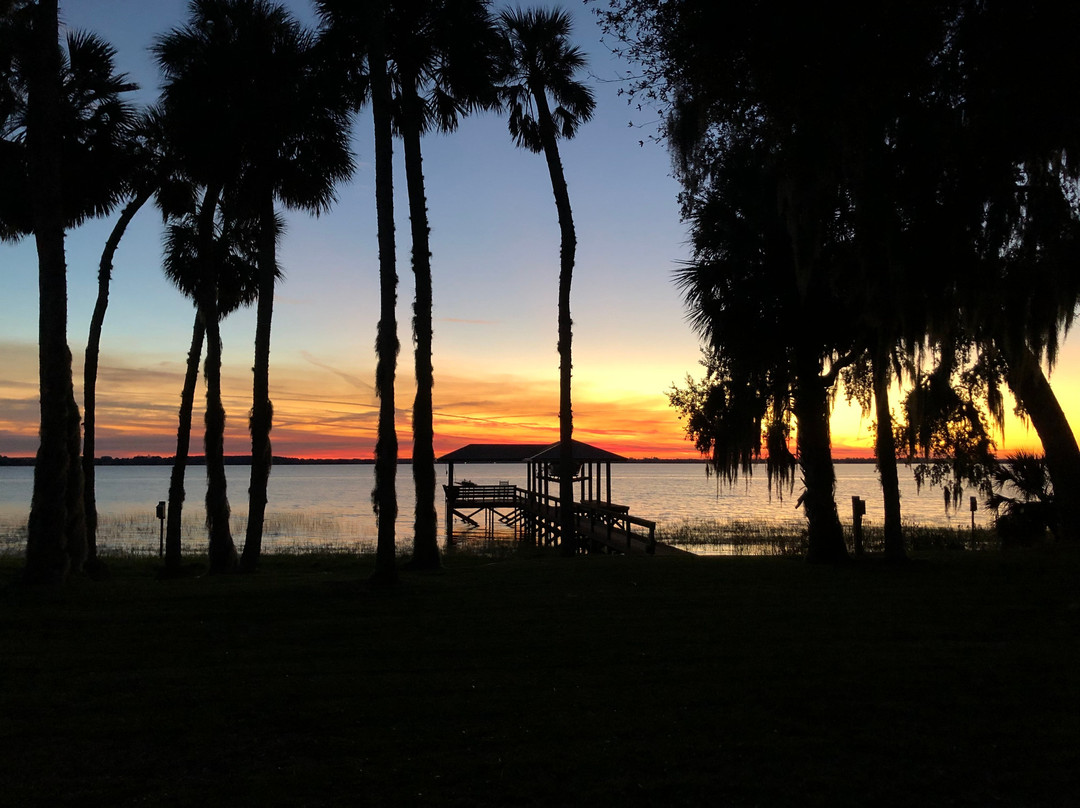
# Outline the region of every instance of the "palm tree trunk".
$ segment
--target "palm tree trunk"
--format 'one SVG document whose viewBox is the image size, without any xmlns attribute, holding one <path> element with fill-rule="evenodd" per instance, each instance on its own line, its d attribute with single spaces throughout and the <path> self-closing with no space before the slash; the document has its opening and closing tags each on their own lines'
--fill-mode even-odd
<svg viewBox="0 0 1080 808">
<path fill-rule="evenodd" d="M 872 364 L 872 370 L 876 418 L 875 451 L 882 490 L 884 510 L 884 553 L 890 560 L 905 560 L 906 554 L 902 530 L 901 502 L 895 443 L 891 413 L 889 405 L 889 378 L 887 352 L 879 351 Z"/>
<path fill-rule="evenodd" d="M 574 500 L 573 424 L 571 387 L 572 373 L 572 349 L 571 286 L 576 254 L 576 236 L 567 184 L 557 145 L 555 130 L 544 88 L 534 88 L 532 92 L 537 108 L 537 119 L 556 204 L 560 230 L 560 266 L 558 300 L 558 351 L 560 359 L 560 405 L 559 409 L 560 445 L 559 455 L 560 547 L 564 555 L 573 555 L 578 549 Z"/>
<path fill-rule="evenodd" d="M 196 312 L 182 395 L 177 436 L 177 446 L 170 478 L 165 546 L 165 567 L 167 572 L 174 573 L 180 569 L 182 548 L 181 534 L 182 510 L 185 497 L 184 482 L 186 466 L 188 458 L 194 401 L 205 334 L 205 329 L 201 316 Z"/>
<path fill-rule="evenodd" d="M 152 195 L 153 189 L 148 186 L 140 191 L 123 209 L 107 240 L 99 262 L 98 293 L 90 325 L 84 364 L 84 442 L 82 457 L 88 564 L 94 566 L 98 564 L 96 535 L 97 523 L 96 500 L 96 384 L 99 362 L 100 342 L 104 319 L 108 307 L 111 277 L 115 253 L 130 221 Z"/>
<path fill-rule="evenodd" d="M 72 458 L 69 436 L 72 417 L 78 418 L 77 408 L 73 411 L 74 398 L 71 356 L 66 337 L 67 319 L 66 265 L 64 251 L 65 226 L 62 196 L 61 155 L 62 147 L 59 123 L 60 87 L 59 50 L 57 46 L 58 13 L 56 0 L 44 0 L 37 5 L 33 29 L 35 38 L 34 61 L 28 75 L 28 108 L 27 137 L 31 179 L 31 202 L 39 269 L 39 346 L 40 442 L 35 464 L 33 493 L 28 525 L 26 580 L 37 582 L 62 581 L 72 567 L 79 568 L 85 548 L 85 536 L 69 535 L 69 531 L 82 520 L 67 511 L 72 507 L 82 510 L 80 489 L 78 502 L 74 502 L 69 487 L 82 476 L 77 452 Z"/>
<path fill-rule="evenodd" d="M 397 581 L 395 527 L 398 508 L 395 483 L 398 449 L 395 421 L 395 377 L 399 343 L 397 335 L 396 306 L 397 281 L 394 230 L 391 109 L 391 93 L 384 47 L 384 8 L 380 7 L 372 17 L 371 44 L 368 57 L 374 131 L 376 201 L 378 228 L 380 290 L 380 315 L 376 343 L 377 360 L 376 377 L 376 392 L 380 400 L 377 443 L 375 450 L 375 485 L 372 498 L 378 526 L 375 570 L 371 580 L 378 585 L 392 585 Z"/>
<path fill-rule="evenodd" d="M 808 560 L 813 563 L 842 561 L 847 559 L 847 552 L 835 502 L 835 472 L 831 455 L 830 415 L 827 390 L 818 372 L 816 361 L 797 356 L 797 384 L 793 409 L 797 423 L 797 442 L 799 459 L 805 490 L 802 496 L 802 506 L 808 522 Z"/>
<path fill-rule="evenodd" d="M 215 263 L 213 246 L 215 213 L 221 188 L 220 184 L 207 187 L 199 213 L 198 233 L 197 237 L 201 275 L 199 298 L 199 309 L 206 331 L 207 353 L 204 370 L 206 382 L 206 402 L 204 448 L 207 483 L 205 503 L 209 545 L 209 571 L 213 573 L 235 571 L 238 560 L 229 525 L 230 513 L 224 464 L 224 441 L 225 414 L 221 394 L 221 379 L 222 347 L 220 333 L 220 313 L 218 297 L 218 268 Z"/>
<path fill-rule="evenodd" d="M 74 390 L 70 383 L 73 376 L 70 350 L 66 362 L 69 385 L 67 389 L 66 441 L 68 460 L 67 478 L 65 491 L 66 505 L 65 531 L 67 538 L 67 553 L 72 571 L 83 571 L 87 556 L 86 523 L 84 505 L 84 484 L 81 460 L 81 431 L 82 423 L 78 405 L 74 396 Z"/>
<path fill-rule="evenodd" d="M 1008 367 L 1007 381 L 1012 392 L 1027 414 L 1043 445 L 1046 465 L 1054 488 L 1054 497 L 1061 529 L 1059 535 L 1070 541 L 1080 541 L 1080 449 L 1070 425 L 1034 353 L 1026 345 L 1010 352 L 1007 357 Z"/>
<path fill-rule="evenodd" d="M 207 481 L 206 504 L 206 522 L 209 540 L 209 572 L 214 573 L 235 571 L 238 561 L 229 523 L 231 513 L 227 492 L 223 445 L 226 416 L 222 402 L 221 387 L 222 344 L 220 334 L 220 322 L 215 310 L 203 314 L 206 324 L 207 353 L 204 371 L 206 382 L 206 402 L 204 447 Z"/>
<path fill-rule="evenodd" d="M 240 565 L 242 571 L 253 572 L 256 568 L 260 555 L 268 485 L 272 464 L 272 449 L 270 437 L 273 417 L 273 408 L 269 393 L 269 369 L 272 319 L 276 278 L 276 225 L 272 190 L 268 189 L 263 192 L 258 263 L 259 276 L 254 366 L 253 371 L 253 401 L 249 425 L 252 443 L 248 517 L 244 547 Z"/>
<path fill-rule="evenodd" d="M 404 93 L 402 132 L 409 203 L 412 243 L 412 263 L 415 280 L 415 294 L 413 324 L 416 388 L 412 420 L 413 437 L 412 470 L 415 489 L 415 511 L 412 568 L 433 569 L 440 566 L 435 499 L 436 484 L 433 418 L 432 310 L 433 303 L 431 257 L 429 236 L 430 232 L 423 175 L 419 112 L 420 101 L 415 91 L 415 81 L 407 76 L 403 82 Z"/>
</svg>

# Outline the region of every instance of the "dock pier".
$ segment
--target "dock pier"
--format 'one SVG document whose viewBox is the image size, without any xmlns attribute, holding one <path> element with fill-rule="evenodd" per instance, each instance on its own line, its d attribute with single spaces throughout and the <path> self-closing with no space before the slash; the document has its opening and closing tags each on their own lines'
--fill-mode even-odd
<svg viewBox="0 0 1080 808">
<path fill-rule="evenodd" d="M 448 482 L 444 487 L 446 500 L 445 521 L 448 539 L 452 539 L 454 519 L 460 520 L 471 528 L 483 527 L 490 532 L 499 524 L 511 528 L 517 538 L 543 545 L 557 545 L 561 542 L 560 513 L 562 502 L 551 490 L 558 490 L 557 445 L 470 444 L 439 459 L 448 465 Z M 586 551 L 657 555 L 686 554 L 683 550 L 657 542 L 655 522 L 630 515 L 630 506 L 611 502 L 611 463 L 626 461 L 618 455 L 574 441 L 575 483 L 575 525 L 579 540 Z M 454 483 L 454 464 L 463 462 L 492 463 L 526 463 L 528 484 L 523 488 L 502 480 L 498 485 L 479 485 L 466 481 Z"/>
</svg>

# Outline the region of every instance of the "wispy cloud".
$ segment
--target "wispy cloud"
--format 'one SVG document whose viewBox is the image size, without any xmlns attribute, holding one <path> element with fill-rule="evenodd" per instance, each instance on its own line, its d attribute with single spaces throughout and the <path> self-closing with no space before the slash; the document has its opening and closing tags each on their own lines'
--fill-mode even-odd
<svg viewBox="0 0 1080 808">
<path fill-rule="evenodd" d="M 375 391 L 374 385 L 361 379 L 359 377 L 336 368 L 319 360 L 307 351 L 299 351 L 302 358 L 312 365 L 328 371 L 342 379 L 352 386 L 374 395 Z"/>
<path fill-rule="evenodd" d="M 558 381 L 553 370 L 522 362 L 515 373 L 494 373 L 482 363 L 446 363 L 442 373 L 437 360 L 434 408 L 437 455 L 474 442 L 549 443 L 558 440 Z M 353 374 L 307 350 L 299 363 L 278 365 L 270 378 L 275 415 L 272 443 L 276 454 L 331 458 L 372 457 L 378 426 L 378 402 L 362 368 Z M 175 449 L 179 396 L 183 375 L 183 362 L 161 363 L 134 356 L 115 358 L 101 368 L 98 387 L 98 453 L 112 455 L 171 454 Z M 698 457 L 693 445 L 684 438 L 683 425 L 662 394 L 639 393 L 604 377 L 582 373 L 574 385 L 574 437 L 630 457 Z M 0 386 L 0 454 L 31 456 L 38 447 L 38 411 L 35 350 L 22 345 L 17 360 L 31 369 L 19 373 L 7 356 Z M 224 395 L 227 412 L 226 451 L 234 455 L 249 451 L 250 360 L 226 369 Z M 397 427 L 401 457 L 411 457 L 411 406 L 414 384 L 409 361 L 399 362 Z M 835 455 L 868 454 L 865 428 L 834 429 Z M 201 452 L 205 388 L 200 384 L 193 424 L 192 451 Z M 81 395 L 80 374 L 76 371 L 76 394 Z"/>
</svg>

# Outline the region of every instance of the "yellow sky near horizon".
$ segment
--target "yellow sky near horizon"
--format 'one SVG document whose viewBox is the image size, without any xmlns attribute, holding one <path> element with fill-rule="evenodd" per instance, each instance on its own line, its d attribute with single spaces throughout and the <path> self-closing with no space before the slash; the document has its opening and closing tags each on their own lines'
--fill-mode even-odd
<svg viewBox="0 0 1080 808">
<path fill-rule="evenodd" d="M 374 366 L 350 372 L 304 353 L 272 367 L 272 397 L 275 405 L 274 448 L 275 455 L 318 458 L 371 458 L 374 448 L 379 406 L 372 384 Z M 544 443 L 558 440 L 558 386 L 555 368 L 488 373 L 454 358 L 437 361 L 435 396 L 436 454 L 441 455 L 469 442 Z M 674 381 L 668 368 L 642 366 L 636 378 L 616 377 L 585 360 L 575 365 L 574 399 L 575 438 L 630 457 L 699 458 L 664 393 Z M 104 355 L 99 378 L 97 454 L 110 456 L 171 455 L 175 450 L 176 418 L 184 370 L 182 356 L 167 359 L 128 351 L 123 359 Z M 32 457 L 37 447 L 36 345 L 5 345 L 5 381 L 0 382 L 0 454 Z M 250 365 L 234 361 L 223 367 L 223 392 L 227 412 L 226 453 L 236 455 L 249 451 L 246 416 L 250 405 Z M 839 391 L 832 421 L 835 458 L 870 457 L 873 453 L 872 420 L 847 403 Z M 410 457 L 410 414 L 415 390 L 409 353 L 402 351 L 396 391 L 399 457 Z M 1067 413 L 1080 413 L 1080 389 L 1070 372 L 1076 366 L 1074 349 L 1068 348 L 1051 380 Z M 1035 432 L 1010 413 L 999 452 L 1041 449 Z M 201 403 L 204 392 L 200 383 L 191 452 L 201 455 Z M 76 392 L 82 404 L 81 362 L 76 360 Z"/>
</svg>

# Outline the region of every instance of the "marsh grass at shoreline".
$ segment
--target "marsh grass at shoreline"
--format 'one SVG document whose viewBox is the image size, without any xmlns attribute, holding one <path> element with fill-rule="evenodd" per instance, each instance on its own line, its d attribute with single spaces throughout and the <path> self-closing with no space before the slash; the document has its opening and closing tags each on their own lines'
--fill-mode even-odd
<svg viewBox="0 0 1080 808">
<path fill-rule="evenodd" d="M 763 555 L 804 556 L 807 549 L 805 520 L 791 520 L 785 523 L 756 522 L 744 520 L 730 521 L 700 519 L 683 521 L 658 530 L 658 540 L 699 553 L 729 555 Z M 994 551 L 1001 549 L 1001 543 L 994 529 L 979 527 L 975 529 L 907 524 L 904 528 L 905 543 L 909 551 L 960 550 Z M 884 527 L 869 524 L 863 528 L 863 550 L 868 553 L 882 552 L 884 547 Z M 845 537 L 849 552 L 855 551 L 851 525 L 845 525 Z"/>
<path fill-rule="evenodd" d="M 4 648 L 0 772 L 10 804 L 305 805 L 405 804 L 488 805 L 612 804 L 639 805 L 1064 805 L 1080 791 L 1080 591 L 1080 552 L 1053 546 L 1020 552 L 934 553 L 900 566 L 869 559 L 837 568 L 813 566 L 792 558 L 562 558 L 529 548 L 500 561 L 471 554 L 449 557 L 439 573 L 405 573 L 393 592 L 368 588 L 372 558 L 345 554 L 269 555 L 256 575 L 156 580 L 157 560 L 116 557 L 104 582 L 77 578 L 61 589 L 11 586 L 19 559 L 1 558 L 0 642 Z"/>
<path fill-rule="evenodd" d="M 795 519 L 780 523 L 749 520 L 685 519 L 658 526 L 657 539 L 698 554 L 715 555 L 764 555 L 803 556 L 806 551 L 805 520 Z M 304 554 L 323 551 L 359 554 L 374 552 L 376 538 L 354 535 L 348 523 L 331 514 L 303 511 L 270 511 L 264 521 L 264 551 L 268 554 Z M 104 554 L 157 556 L 160 544 L 160 524 L 153 514 L 142 511 L 100 514 L 97 543 Z M 1001 546 L 994 529 L 981 527 L 975 529 L 907 524 L 903 529 L 909 551 L 956 550 L 998 550 Z M 499 558 L 513 552 L 516 542 L 511 530 L 504 528 L 488 535 L 482 529 L 457 531 L 451 551 L 486 552 Z M 195 556 L 207 550 L 203 514 L 195 511 L 185 514 L 182 530 L 184 553 Z M 0 556 L 25 553 L 26 526 L 9 524 L 0 527 Z M 864 548 L 872 554 L 883 547 L 883 528 L 868 524 L 864 530 Z M 231 519 L 232 535 L 242 542 L 246 525 L 246 513 L 234 512 Z M 411 547 L 409 536 L 401 536 L 398 543 L 403 553 Z M 849 551 L 855 551 L 849 524 L 845 528 Z"/>
</svg>

